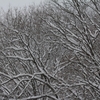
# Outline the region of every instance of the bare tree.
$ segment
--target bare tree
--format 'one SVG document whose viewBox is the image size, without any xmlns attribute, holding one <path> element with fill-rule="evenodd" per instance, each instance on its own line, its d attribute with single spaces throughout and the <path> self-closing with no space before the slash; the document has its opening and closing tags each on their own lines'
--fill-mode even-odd
<svg viewBox="0 0 100 100">
<path fill-rule="evenodd" d="M 51 19 L 50 22 L 48 19 L 46 22 L 48 25 L 54 29 L 56 29 L 55 30 L 51 32 L 60 38 L 60 41 L 62 44 L 66 49 L 66 50 L 70 50 L 70 53 L 72 53 L 71 58 L 68 58 L 68 66 L 64 66 L 64 67 L 65 72 L 69 67 L 68 68 L 69 64 L 70 61 L 71 65 L 70 69 L 72 70 L 69 75 L 67 79 L 67 83 L 68 85 L 68 80 L 71 81 L 72 78 L 72 82 L 70 84 L 72 85 L 71 90 L 71 98 L 74 100 L 75 98 L 80 99 L 84 98 L 85 99 L 89 99 L 93 98 L 97 100 L 99 99 L 100 89 L 100 75 L 99 77 L 100 67 L 99 62 L 100 58 L 98 53 L 96 52 L 96 48 L 94 48 L 96 44 L 95 43 L 97 42 L 97 38 L 100 32 L 100 24 L 98 23 L 100 20 L 100 14 L 99 16 L 100 9 L 99 11 L 100 6 L 99 2 L 95 0 L 88 1 L 78 0 L 72 0 L 66 1 L 66 0 L 61 3 L 58 2 L 60 1 L 54 0 L 53 1 L 54 6 L 51 5 L 51 11 L 52 13 L 50 15 L 50 11 L 47 11 L 47 15 L 49 15 Z M 62 66 L 61 70 L 63 69 L 63 67 Z M 61 71 L 60 75 L 63 72 Z M 67 100 L 69 97 L 68 95 L 68 97 Z M 80 92 L 81 90 L 81 94 Z"/>
<path fill-rule="evenodd" d="M 100 67 L 99 63 L 100 61 L 98 41 L 99 41 L 100 25 L 99 20 L 100 22 L 100 4 L 99 0 L 92 0 L 88 1 L 84 0 L 65 0 L 61 2 L 56 0 L 52 0 L 52 1 L 44 6 L 37 8 L 31 5 L 28 9 L 24 9 L 20 11 L 16 8 L 13 12 L 10 8 L 7 13 L 4 14 L 4 18 L 0 22 L 0 83 L 1 81 L 0 88 L 0 96 L 8 100 L 12 99 L 16 100 L 89 100 L 91 99 L 96 100 L 100 100 L 100 74 L 99 76 Z"/>
</svg>

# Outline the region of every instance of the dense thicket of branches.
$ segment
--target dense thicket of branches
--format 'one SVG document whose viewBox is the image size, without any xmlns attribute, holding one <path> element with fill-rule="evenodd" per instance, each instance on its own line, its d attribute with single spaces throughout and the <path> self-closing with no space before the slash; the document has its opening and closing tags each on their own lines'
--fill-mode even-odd
<svg viewBox="0 0 100 100">
<path fill-rule="evenodd" d="M 0 100 L 8 100 L 12 99 L 17 100 L 100 100 L 100 41 L 100 0 L 65 0 L 62 2 L 56 0 L 52 0 L 51 2 L 37 8 L 32 5 L 28 8 L 24 8 L 23 10 L 14 9 L 16 10 L 9 9 L 6 13 L 2 14 L 0 21 Z"/>
</svg>

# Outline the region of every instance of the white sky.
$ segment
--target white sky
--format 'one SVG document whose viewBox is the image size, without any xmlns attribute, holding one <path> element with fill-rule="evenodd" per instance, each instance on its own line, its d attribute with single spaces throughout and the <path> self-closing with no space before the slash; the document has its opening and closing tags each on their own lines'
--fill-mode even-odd
<svg viewBox="0 0 100 100">
<path fill-rule="evenodd" d="M 2 7 L 5 11 L 6 10 L 10 7 L 8 6 L 13 7 L 22 7 L 27 6 L 33 3 L 35 3 L 35 5 L 37 5 L 44 1 L 47 1 L 45 0 L 0 0 L 0 10 Z"/>
</svg>

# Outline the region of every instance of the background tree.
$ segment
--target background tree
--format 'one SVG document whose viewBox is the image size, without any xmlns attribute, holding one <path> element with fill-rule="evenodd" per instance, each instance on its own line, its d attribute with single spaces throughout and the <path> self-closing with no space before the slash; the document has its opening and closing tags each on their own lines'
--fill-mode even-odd
<svg viewBox="0 0 100 100">
<path fill-rule="evenodd" d="M 99 41 L 100 25 L 99 20 L 100 22 L 100 2 L 97 0 L 92 0 L 88 1 L 84 0 L 65 0 L 61 2 L 56 0 L 52 0 L 52 1 L 41 6 L 37 8 L 33 5 L 27 9 L 25 8 L 21 10 L 16 9 L 14 10 L 10 9 L 5 13 L 3 18 L 0 22 L 0 83 L 1 81 L 0 88 L 0 96 L 8 100 L 12 99 L 23 100 L 91 100 L 89 99 L 100 100 L 100 78 L 99 74 L 100 68 L 99 63 L 100 59 L 99 54 Z"/>
</svg>

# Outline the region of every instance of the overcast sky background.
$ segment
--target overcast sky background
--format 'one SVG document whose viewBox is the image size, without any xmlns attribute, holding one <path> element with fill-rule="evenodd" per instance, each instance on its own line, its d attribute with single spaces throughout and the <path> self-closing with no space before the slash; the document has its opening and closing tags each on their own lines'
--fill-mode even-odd
<svg viewBox="0 0 100 100">
<path fill-rule="evenodd" d="M 25 6 L 27 6 L 33 3 L 36 5 L 38 5 L 42 2 L 47 0 L 0 0 L 0 10 L 1 8 L 4 9 L 5 12 L 9 7 L 21 7 L 21 8 Z"/>
</svg>

